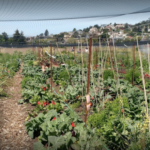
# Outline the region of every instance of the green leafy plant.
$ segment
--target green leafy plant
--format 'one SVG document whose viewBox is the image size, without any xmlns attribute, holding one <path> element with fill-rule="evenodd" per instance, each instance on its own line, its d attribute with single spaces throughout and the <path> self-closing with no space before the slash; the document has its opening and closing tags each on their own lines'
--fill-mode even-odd
<svg viewBox="0 0 150 150">
<path fill-rule="evenodd" d="M 105 70 L 103 76 L 104 80 L 107 80 L 109 78 L 114 78 L 114 75 L 112 70 Z"/>
<path fill-rule="evenodd" d="M 132 82 L 133 74 L 133 69 L 132 69 L 125 75 L 125 79 L 129 81 L 131 83 Z M 134 73 L 134 80 L 136 83 L 136 80 L 138 84 L 140 76 L 140 71 L 139 70 L 135 70 Z"/>
</svg>

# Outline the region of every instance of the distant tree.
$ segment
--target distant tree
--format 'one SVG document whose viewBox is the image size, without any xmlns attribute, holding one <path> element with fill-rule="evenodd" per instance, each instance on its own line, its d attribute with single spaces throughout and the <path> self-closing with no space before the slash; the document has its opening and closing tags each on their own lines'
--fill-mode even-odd
<svg viewBox="0 0 150 150">
<path fill-rule="evenodd" d="M 73 31 L 74 33 L 76 30 L 76 28 L 74 28 Z"/>
<path fill-rule="evenodd" d="M 133 27 L 132 31 L 134 32 L 138 32 L 138 28 L 136 27 L 137 26 Z"/>
<path fill-rule="evenodd" d="M 23 31 L 21 31 L 20 36 L 20 40 L 18 40 L 22 43 L 26 43 L 26 39 L 24 35 Z"/>
<path fill-rule="evenodd" d="M 109 38 L 109 37 L 108 33 L 104 33 L 104 31 L 102 35 L 101 33 L 101 37 L 100 35 L 101 39 L 104 39 Z"/>
<path fill-rule="evenodd" d="M 114 27 L 115 26 L 118 24 L 114 23 Z"/>
<path fill-rule="evenodd" d="M 74 38 L 78 38 L 79 35 L 77 31 L 75 31 L 72 36 Z"/>
<path fill-rule="evenodd" d="M 0 35 L 0 43 L 6 42 L 5 41 L 3 35 Z"/>
<path fill-rule="evenodd" d="M 44 35 L 47 36 L 49 35 L 49 32 L 46 28 Z"/>
<path fill-rule="evenodd" d="M 133 37 L 134 35 L 135 37 L 135 33 L 133 32 L 129 32 L 128 35 Z"/>
<path fill-rule="evenodd" d="M 14 42 L 16 43 L 14 44 L 26 44 L 26 40 L 22 31 L 20 34 L 18 28 L 13 35 L 13 39 L 12 37 L 13 41 Z"/>
<path fill-rule="evenodd" d="M 127 33 L 131 31 L 128 29 L 124 29 L 124 33 Z"/>
<path fill-rule="evenodd" d="M 13 35 L 13 41 L 15 42 L 19 42 L 20 34 L 18 28 Z"/>
<path fill-rule="evenodd" d="M 85 28 L 84 27 L 83 32 L 89 32 L 89 28 Z"/>
<path fill-rule="evenodd" d="M 62 34 L 56 34 L 52 37 L 59 38 L 63 38 L 64 37 L 64 33 L 60 33 Z"/>
<path fill-rule="evenodd" d="M 142 32 L 142 27 L 140 26 L 138 26 L 138 32 Z"/>
<path fill-rule="evenodd" d="M 125 29 L 128 29 L 128 23 L 125 23 Z"/>
<path fill-rule="evenodd" d="M 44 35 L 42 32 L 39 36 L 40 39 L 43 39 Z"/>
<path fill-rule="evenodd" d="M 103 33 L 108 33 L 109 29 L 103 29 Z"/>
<path fill-rule="evenodd" d="M 6 43 L 8 40 L 8 36 L 6 32 L 3 32 L 2 35 Z"/>
<path fill-rule="evenodd" d="M 145 32 L 148 32 L 148 26 L 145 27 Z"/>
<path fill-rule="evenodd" d="M 86 37 L 87 33 L 85 32 L 84 31 L 81 35 L 81 37 Z"/>
<path fill-rule="evenodd" d="M 99 25 L 94 25 L 94 28 L 95 26 L 98 30 L 100 27 Z"/>
</svg>

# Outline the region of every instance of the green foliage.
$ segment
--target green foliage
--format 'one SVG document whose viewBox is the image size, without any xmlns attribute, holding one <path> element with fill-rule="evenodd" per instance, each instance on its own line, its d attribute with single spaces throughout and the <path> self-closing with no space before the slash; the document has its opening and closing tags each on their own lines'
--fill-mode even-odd
<svg viewBox="0 0 150 150">
<path fill-rule="evenodd" d="M 133 69 L 132 69 L 125 75 L 125 79 L 129 81 L 131 83 L 132 82 L 133 74 Z M 140 75 L 140 71 L 136 69 L 134 72 L 134 81 L 136 82 L 137 81 L 138 83 Z"/>
<path fill-rule="evenodd" d="M 40 100 L 40 96 L 36 95 L 35 95 L 28 101 L 32 104 L 38 104 L 36 103 Z"/>
<path fill-rule="evenodd" d="M 53 109 L 57 111 L 58 112 L 60 112 L 62 109 L 62 105 L 59 103 L 55 103 L 55 105 L 53 105 L 52 103 L 47 106 L 47 110 L 52 110 Z"/>
<path fill-rule="evenodd" d="M 7 96 L 7 91 L 5 90 L 6 86 L 7 88 L 9 84 L 10 86 L 10 81 L 12 81 L 8 79 L 12 77 L 16 74 L 14 73 L 17 72 L 20 68 L 21 60 L 20 62 L 19 56 L 21 59 L 21 53 L 15 52 L 11 55 L 7 53 L 0 53 L 0 96 Z"/>
<path fill-rule="evenodd" d="M 122 115 L 122 111 L 121 113 L 122 108 L 122 104 L 124 109 L 125 109 L 129 108 L 129 104 L 128 103 L 127 98 L 119 98 L 115 100 L 113 101 L 114 102 L 110 101 L 105 104 L 105 109 L 100 111 L 100 113 L 95 113 L 91 115 L 88 119 L 88 124 L 95 128 L 95 126 L 98 130 L 98 133 L 100 129 L 101 130 L 103 129 L 101 128 L 104 124 L 105 126 L 107 121 L 107 124 L 110 124 L 112 120 L 116 118 L 117 116 L 121 117 Z"/>
<path fill-rule="evenodd" d="M 67 150 L 71 147 L 75 149 L 75 150 L 80 149 L 86 149 L 90 150 L 91 149 L 95 150 L 97 146 L 102 148 L 101 149 L 103 148 L 102 144 L 98 137 L 95 134 L 94 130 L 90 130 L 90 128 L 84 128 L 84 124 L 80 118 L 76 113 L 71 111 L 68 108 L 67 110 L 61 114 L 59 114 L 54 110 L 50 110 L 47 114 L 43 114 L 41 113 L 35 118 L 33 118 L 29 121 L 25 123 L 26 128 L 28 133 L 30 137 L 34 137 L 36 131 L 40 131 L 39 141 L 43 142 L 47 142 L 48 140 L 48 147 L 52 149 L 56 149 L 60 150 L 62 149 Z M 74 127 L 71 126 L 72 122 L 74 122 Z M 57 118 L 54 120 L 55 116 Z M 40 145 L 37 143 L 39 146 L 43 146 L 41 145 Z"/>
<path fill-rule="evenodd" d="M 66 70 L 62 71 L 59 75 L 60 79 L 62 79 L 66 80 L 70 77 L 69 76 Z"/>
<path fill-rule="evenodd" d="M 75 102 L 77 103 L 73 103 L 71 107 L 74 109 L 79 107 L 81 103 L 80 101 Z"/>
<path fill-rule="evenodd" d="M 45 149 L 42 143 L 38 141 L 39 142 L 35 142 L 33 145 L 33 150 L 46 150 L 46 147 Z"/>
<path fill-rule="evenodd" d="M 15 42 L 15 44 L 26 44 L 26 40 L 22 31 L 20 32 L 19 32 L 18 28 L 13 35 L 13 39 L 12 37 L 13 42 Z"/>
<path fill-rule="evenodd" d="M 111 70 L 105 70 L 104 73 L 103 78 L 104 76 L 104 80 L 107 80 L 108 78 L 112 78 L 113 80 L 114 76 L 113 71 Z"/>
<path fill-rule="evenodd" d="M 142 131 L 146 132 L 147 127 L 143 129 L 145 122 L 145 111 L 144 94 L 138 88 L 134 87 L 127 81 L 121 79 L 117 80 L 113 79 L 114 76 L 112 70 L 106 70 L 104 73 L 104 82 L 101 78 L 99 83 L 99 70 L 92 70 L 93 78 L 90 82 L 90 86 L 89 93 L 92 98 L 93 110 L 97 109 L 93 114 L 88 117 L 88 125 L 85 129 L 85 124 L 75 112 L 68 109 L 64 110 L 64 101 L 69 101 L 73 108 L 77 108 L 80 105 L 81 95 L 86 95 L 87 77 L 86 78 L 87 70 L 85 66 L 81 71 L 81 66 L 72 63 L 74 59 L 73 54 L 67 54 L 65 52 L 61 54 L 65 62 L 68 60 L 68 65 L 66 65 L 69 75 L 68 74 L 64 66 L 55 68 L 53 68 L 53 81 L 59 85 L 60 85 L 63 95 L 52 94 L 47 90 L 43 91 L 42 88 L 47 86 L 46 82 L 49 81 L 50 69 L 46 70 L 45 74 L 42 72 L 40 67 L 36 66 L 31 66 L 35 59 L 31 54 L 27 54 L 24 58 L 23 74 L 24 78 L 22 82 L 23 92 L 23 96 L 25 100 L 29 100 L 30 103 L 35 104 L 39 101 L 39 102 L 32 114 L 30 114 L 31 119 L 26 124 L 27 131 L 30 136 L 34 137 L 36 132 L 39 133 L 39 140 L 43 143 L 48 143 L 48 148 L 51 149 L 66 150 L 71 148 L 75 150 L 81 149 L 94 150 L 100 150 L 108 148 L 112 150 L 129 149 L 140 149 L 144 147 L 139 144 L 144 139 L 148 138 L 147 134 L 140 137 Z M 125 63 L 128 62 L 128 65 L 125 64 L 126 67 L 132 65 L 132 60 L 126 58 L 122 55 L 117 57 Z M 129 81 L 132 81 L 132 69 L 127 76 Z M 136 59 L 136 70 L 140 68 L 139 59 Z M 137 75 L 135 75 L 135 82 L 139 82 L 139 75 L 137 70 Z M 62 57 L 57 56 L 59 62 L 62 62 Z M 149 145 L 148 140 L 145 140 L 145 146 Z M 145 59 L 142 63 L 147 66 Z M 69 78 L 70 75 L 73 86 L 72 86 Z M 146 87 L 149 88 L 149 84 L 148 81 Z M 75 126 L 71 126 L 72 122 L 74 122 Z M 143 126 L 139 128 L 139 122 Z M 80 58 L 76 62 L 81 62 Z M 45 105 L 46 101 L 50 104 Z M 54 101 L 55 105 L 50 102 Z M 95 89 L 99 91 L 95 93 Z M 43 149 L 42 145 L 38 145 Z M 38 115 L 39 112 L 43 112 L 42 113 Z M 147 95 L 148 99 L 150 95 Z"/>
</svg>

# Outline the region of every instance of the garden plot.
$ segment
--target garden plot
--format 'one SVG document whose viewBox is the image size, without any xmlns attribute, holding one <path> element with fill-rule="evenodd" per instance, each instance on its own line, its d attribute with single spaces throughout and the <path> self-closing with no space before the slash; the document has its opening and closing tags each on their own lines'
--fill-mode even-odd
<svg viewBox="0 0 150 150">
<path fill-rule="evenodd" d="M 133 59 L 133 50 L 128 48 L 128 55 L 122 55 L 122 50 L 118 49 L 109 51 L 109 46 L 105 46 L 102 51 L 101 47 L 93 48 L 91 55 L 91 66 L 88 67 L 89 63 L 88 58 L 89 54 L 83 52 L 81 47 L 81 53 L 64 51 L 59 51 L 58 46 L 54 55 L 56 59 L 51 60 L 51 57 L 45 53 L 45 48 L 28 53 L 22 57 L 23 64 L 21 73 L 23 77 L 21 84 L 22 91 L 18 103 L 20 107 L 24 107 L 26 103 L 28 108 L 32 108 L 28 113 L 25 123 L 26 131 L 30 138 L 36 141 L 33 145 L 33 149 L 55 149 L 70 149 L 77 150 L 84 149 L 103 150 L 107 149 L 114 150 L 138 149 L 149 148 L 149 117 L 146 111 L 147 106 L 145 102 L 144 88 L 145 86 L 148 93 L 149 89 L 146 85 L 148 82 L 148 76 L 147 78 L 149 64 L 148 59 L 141 55 L 143 70 L 143 76 L 145 73 L 146 84 L 143 86 L 143 77 L 140 71 L 141 65 L 138 53 L 135 48 L 135 66 Z M 87 106 L 86 97 L 88 83 L 89 85 L 90 104 L 88 104 L 89 110 L 88 115 L 85 108 L 86 104 Z M 89 82 L 87 81 L 89 68 L 90 70 L 90 78 Z M 144 92 L 135 86 L 139 85 Z M 150 95 L 146 93 L 147 99 L 149 99 Z M 49 66 L 45 67 L 47 62 L 49 62 Z M 60 65 L 65 63 L 65 66 Z M 42 65 L 44 69 L 42 72 Z"/>
</svg>

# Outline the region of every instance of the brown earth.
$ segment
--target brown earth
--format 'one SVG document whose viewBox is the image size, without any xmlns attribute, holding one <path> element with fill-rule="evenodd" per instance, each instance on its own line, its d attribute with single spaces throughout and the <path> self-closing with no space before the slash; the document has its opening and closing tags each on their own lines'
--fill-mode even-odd
<svg viewBox="0 0 150 150">
<path fill-rule="evenodd" d="M 20 71 L 16 73 L 16 74 L 13 79 L 13 86 L 9 87 L 8 91 L 9 97 L 3 98 L 0 99 L 0 150 L 32 150 L 33 144 L 35 140 L 32 140 L 28 135 L 25 129 L 24 122 L 25 124 L 25 120 L 28 114 L 26 110 L 27 109 L 27 105 L 20 105 L 17 103 L 20 98 L 21 100 L 21 84 L 22 78 L 20 74 L 21 72 L 21 68 Z"/>
<path fill-rule="evenodd" d="M 32 47 L 24 48 L 12 48 L 14 47 L 10 48 L 0 47 L 0 52 L 5 53 L 13 54 L 15 51 L 22 52 L 24 54 L 29 50 L 33 50 L 33 48 Z M 70 51 L 71 53 L 71 47 L 68 47 L 67 46 L 66 51 Z M 59 51 L 63 51 L 66 49 L 64 48 L 59 48 Z M 34 48 L 35 51 L 38 51 L 38 48 Z M 58 52 L 56 47 L 55 50 L 57 52 Z M 54 55 L 54 51 L 53 49 L 53 53 Z"/>
</svg>

